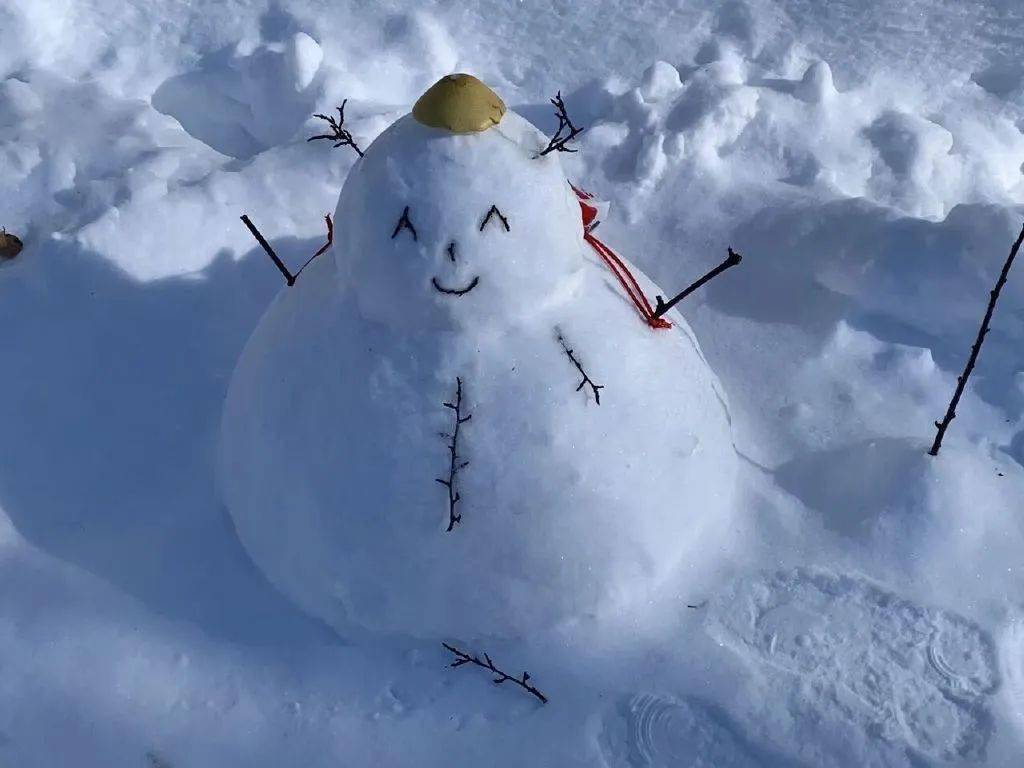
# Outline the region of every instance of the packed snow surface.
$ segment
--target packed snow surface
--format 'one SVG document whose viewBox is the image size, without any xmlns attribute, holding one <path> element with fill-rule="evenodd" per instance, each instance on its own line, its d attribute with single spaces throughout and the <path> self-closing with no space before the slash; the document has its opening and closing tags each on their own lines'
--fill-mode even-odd
<svg viewBox="0 0 1024 768">
<path fill-rule="evenodd" d="M 938 458 L 926 455 L 1024 211 L 1024 6 L 1005 0 L 793 0 L 396 3 L 308 0 L 0 0 L 0 224 L 26 244 L 0 271 L 0 664 L 0 764 L 16 766 L 592 766 L 1017 767 L 1024 752 L 1024 265 L 1010 273 L 979 360 Z M 394 149 L 412 164 L 367 178 L 352 149 L 307 140 L 340 103 L 369 168 L 421 93 L 441 75 L 471 71 L 503 97 L 518 142 L 557 127 L 550 100 L 559 90 L 581 133 L 574 152 L 517 170 L 538 175 L 532 193 L 494 180 L 514 147 L 493 151 L 467 189 L 429 196 L 414 140 Z M 597 234 L 650 277 L 647 293 L 674 294 L 737 249 L 744 261 L 683 301 L 671 331 L 648 332 L 584 242 L 565 178 L 611 203 Z M 447 533 L 441 430 L 464 372 L 466 454 L 461 524 Z M 526 512 L 504 548 L 483 538 L 492 495 L 507 499 L 588 497 L 597 518 Z M 318 249 L 343 189 L 334 246 L 289 288 L 237 217 L 247 213 L 293 270 Z M 453 668 L 442 639 L 535 684 L 549 704 L 471 664 Z M 222 417 L 248 402 L 233 473 L 217 474 Z M 586 396 L 556 338 L 556 325 L 601 389 L 601 405 Z M 481 277 L 474 291 L 447 305 L 423 281 Z M 405 204 L 423 242 L 389 237 Z M 508 210 L 509 228 L 475 229 L 491 203 Z M 500 454 L 516 491 L 487 486 Z M 395 432 L 335 430 L 354 417 Z M 422 504 L 401 521 L 393 503 L 401 494 Z M 460 554 L 427 567 L 445 544 Z"/>
</svg>

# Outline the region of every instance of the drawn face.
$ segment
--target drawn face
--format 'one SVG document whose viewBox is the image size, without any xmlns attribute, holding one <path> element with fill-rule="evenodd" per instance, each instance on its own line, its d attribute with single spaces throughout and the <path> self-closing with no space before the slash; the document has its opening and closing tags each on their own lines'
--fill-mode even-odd
<svg viewBox="0 0 1024 768">
<path fill-rule="evenodd" d="M 335 219 L 337 234 L 335 253 L 340 279 L 353 294 L 363 315 L 373 319 L 415 323 L 422 328 L 446 328 L 472 321 L 514 319 L 530 312 L 558 291 L 582 265 L 582 231 L 579 208 L 556 159 L 533 157 L 546 140 L 534 127 L 513 113 L 507 113 L 501 124 L 480 134 L 455 135 L 403 118 L 382 134 L 353 168 L 342 193 Z"/>
<path fill-rule="evenodd" d="M 441 277 L 434 275 L 431 279 L 431 284 L 435 290 L 442 294 L 453 297 L 461 297 L 475 289 L 479 285 L 480 279 L 478 274 L 472 277 L 468 282 L 460 286 L 446 285 Z M 406 232 L 412 237 L 414 241 L 418 241 L 419 234 L 410 217 L 410 208 L 406 205 L 391 236 L 393 240 Z M 493 203 L 482 219 L 479 228 L 481 233 L 493 219 L 506 233 L 511 231 L 508 219 Z M 446 247 L 445 251 L 454 271 L 457 267 L 459 259 L 457 241 L 451 240 Z"/>
</svg>

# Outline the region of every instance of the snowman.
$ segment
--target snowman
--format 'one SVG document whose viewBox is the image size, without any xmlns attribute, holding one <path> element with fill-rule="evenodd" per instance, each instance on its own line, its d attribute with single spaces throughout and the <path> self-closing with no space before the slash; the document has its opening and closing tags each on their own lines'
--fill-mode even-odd
<svg viewBox="0 0 1024 768">
<path fill-rule="evenodd" d="M 225 504 L 252 559 L 281 591 L 343 633 L 356 630 L 424 637 L 517 637 L 585 622 L 623 621 L 658 593 L 707 567 L 727 536 L 736 467 L 726 400 L 690 329 L 674 310 L 657 321 L 638 312 L 637 297 L 658 292 L 648 279 L 622 259 L 612 262 L 595 247 L 581 217 L 580 197 L 568 182 L 548 139 L 478 79 L 452 74 L 431 87 L 408 113 L 383 132 L 356 162 L 345 183 L 336 209 L 333 256 L 316 260 L 293 287 L 282 290 L 265 314 L 240 357 L 227 394 L 222 425 L 220 480 Z"/>
</svg>

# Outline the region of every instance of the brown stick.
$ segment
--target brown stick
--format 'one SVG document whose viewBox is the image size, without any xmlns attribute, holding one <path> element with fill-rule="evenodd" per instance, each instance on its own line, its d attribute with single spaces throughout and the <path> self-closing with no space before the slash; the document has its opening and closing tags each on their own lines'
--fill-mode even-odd
<svg viewBox="0 0 1024 768">
<path fill-rule="evenodd" d="M 510 676 L 496 667 L 490 658 L 488 654 L 484 653 L 484 660 L 456 648 L 446 643 L 441 644 L 457 658 L 448 666 L 456 668 L 465 664 L 472 664 L 488 670 L 494 674 L 493 681 L 497 686 L 509 680 L 537 698 L 543 705 L 549 701 L 537 688 L 529 683 L 531 678 L 528 672 L 524 671 L 521 678 Z"/>
<path fill-rule="evenodd" d="M 1011 249 L 994 288 L 990 292 L 990 297 L 986 312 L 963 373 L 957 379 L 957 385 L 943 420 L 934 422 L 937 429 L 937 433 L 931 448 L 928 453 L 933 456 L 937 456 L 946 431 L 956 415 L 956 408 L 965 389 L 968 380 L 975 366 L 983 342 L 989 331 L 989 326 L 1001 289 L 1005 284 L 1011 267 L 1024 239 L 1024 225 Z"/>
<path fill-rule="evenodd" d="M 293 275 L 268 242 L 259 231 L 246 214 L 239 217 L 284 276 L 289 287 L 294 285 L 299 275 L 311 262 L 330 248 L 333 243 L 333 223 L 329 214 L 325 216 L 327 231 L 327 242 L 307 260 L 298 271 Z"/>
<path fill-rule="evenodd" d="M 659 318 L 686 297 L 719 274 L 742 261 L 742 256 L 728 247 L 728 258 L 667 302 L 660 295 L 656 297 L 656 308 L 653 314 L 653 318 Z"/>
</svg>

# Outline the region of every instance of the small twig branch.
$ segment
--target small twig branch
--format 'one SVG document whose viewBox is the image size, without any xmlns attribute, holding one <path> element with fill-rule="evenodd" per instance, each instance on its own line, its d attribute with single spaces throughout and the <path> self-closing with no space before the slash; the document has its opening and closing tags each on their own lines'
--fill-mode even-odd
<svg viewBox="0 0 1024 768">
<path fill-rule="evenodd" d="M 493 214 L 497 216 L 504 228 L 506 232 L 510 232 L 510 228 L 508 220 L 499 210 L 496 205 L 492 205 L 481 223 L 479 227 L 479 231 L 483 231 L 486 225 L 490 220 Z"/>
<path fill-rule="evenodd" d="M 441 644 L 456 657 L 454 661 L 448 665 L 452 668 L 456 668 L 466 664 L 472 664 L 488 670 L 495 675 L 493 679 L 494 684 L 499 685 L 507 682 L 511 682 L 517 685 L 534 696 L 544 705 L 548 702 L 548 698 L 529 682 L 531 678 L 528 672 L 523 672 L 520 678 L 509 675 L 495 666 L 488 654 L 484 653 L 483 659 L 460 650 L 446 643 Z"/>
<path fill-rule="evenodd" d="M 333 223 L 329 213 L 325 218 L 327 229 L 327 241 L 321 248 L 308 259 L 296 273 L 292 274 L 268 242 L 252 222 L 247 215 L 242 215 L 240 218 L 260 245 L 270 257 L 273 262 L 284 276 L 289 287 L 294 285 L 299 275 L 311 262 L 330 248 L 333 243 Z"/>
<path fill-rule="evenodd" d="M 402 214 L 395 227 L 391 236 L 391 239 L 395 239 L 403 228 L 408 229 L 411 233 L 415 241 L 418 241 L 418 234 L 409 217 L 409 206 L 405 206 Z"/>
<path fill-rule="evenodd" d="M 573 349 L 569 347 L 560 330 L 556 329 L 557 339 L 563 350 L 582 377 L 582 379 L 576 389 L 577 392 L 581 391 L 585 386 L 589 386 L 593 394 L 596 403 L 600 406 L 600 391 L 605 386 L 594 383 L 584 369 L 581 363 L 576 357 Z"/>
<path fill-rule="evenodd" d="M 327 230 L 327 239 L 324 245 L 313 254 L 300 268 L 295 275 L 296 280 L 301 273 L 311 262 L 324 253 L 333 245 L 333 223 L 330 214 L 326 214 L 325 219 Z"/>
<path fill-rule="evenodd" d="M 660 295 L 656 296 L 656 307 L 652 317 L 660 318 L 673 307 L 693 292 L 723 272 L 742 261 L 742 256 L 729 247 L 727 259 L 685 289 L 666 303 Z"/>
<path fill-rule="evenodd" d="M 577 149 L 566 147 L 567 143 L 583 132 L 585 128 L 574 125 L 569 117 L 563 100 L 559 90 L 554 98 L 549 101 L 555 108 L 559 123 L 558 127 L 545 149 L 538 153 L 537 157 L 541 157 L 553 151 L 566 152 L 577 152 Z"/>
<path fill-rule="evenodd" d="M 348 99 L 345 99 L 337 109 L 340 117 L 336 120 L 331 116 L 317 113 L 314 116 L 327 122 L 332 133 L 312 136 L 306 141 L 323 140 L 335 141 L 334 147 L 351 146 L 361 158 L 364 154 L 355 141 L 352 135 L 344 126 L 344 109 Z"/>
<path fill-rule="evenodd" d="M 458 452 L 458 441 L 461 425 L 471 420 L 472 414 L 463 416 L 462 411 L 462 383 L 461 378 L 457 377 L 457 388 L 455 402 L 446 402 L 442 405 L 454 412 L 454 425 L 451 433 L 441 433 L 441 436 L 450 440 L 448 447 L 450 459 L 447 478 L 435 478 L 435 481 L 446 488 L 448 497 L 449 521 L 446 531 L 451 532 L 456 524 L 461 522 L 461 514 L 456 512 L 457 503 L 462 499 L 457 487 L 457 475 L 469 465 L 469 461 L 463 461 Z"/>
<path fill-rule="evenodd" d="M 937 432 L 933 443 L 928 453 L 933 456 L 937 456 L 946 431 L 956 415 L 956 409 L 978 358 L 982 344 L 989 331 L 989 324 L 1001 291 L 1007 280 L 1010 269 L 1024 239 L 1024 225 L 1012 246 L 995 286 L 991 291 L 987 309 L 963 373 L 958 378 L 953 396 L 942 420 L 934 422 Z"/>
</svg>

